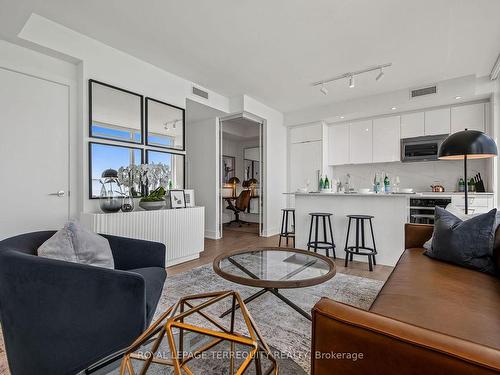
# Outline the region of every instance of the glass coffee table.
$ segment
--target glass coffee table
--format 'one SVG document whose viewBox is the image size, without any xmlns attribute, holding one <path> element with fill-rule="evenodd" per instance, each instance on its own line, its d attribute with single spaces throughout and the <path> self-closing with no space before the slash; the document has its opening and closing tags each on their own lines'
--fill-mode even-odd
<svg viewBox="0 0 500 375">
<path fill-rule="evenodd" d="M 218 256 L 213 263 L 214 271 L 220 276 L 229 281 L 248 286 L 263 288 L 243 301 L 247 304 L 265 293 L 271 293 L 311 321 L 311 315 L 305 311 L 292 301 L 279 292 L 279 289 L 287 289 L 308 287 L 323 283 L 332 278 L 336 272 L 335 264 L 331 259 L 319 254 L 303 250 L 288 248 L 262 248 L 249 250 L 240 250 Z M 232 311 L 228 310 L 220 316 L 224 317 Z"/>
</svg>

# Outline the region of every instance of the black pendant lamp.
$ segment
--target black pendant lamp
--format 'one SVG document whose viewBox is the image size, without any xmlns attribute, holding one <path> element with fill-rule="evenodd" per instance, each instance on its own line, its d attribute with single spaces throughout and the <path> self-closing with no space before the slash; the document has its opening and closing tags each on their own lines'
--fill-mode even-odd
<svg viewBox="0 0 500 375">
<path fill-rule="evenodd" d="M 438 154 L 438 158 L 444 160 L 464 160 L 465 199 L 465 213 L 468 214 L 468 191 L 467 168 L 467 160 L 470 159 L 491 158 L 498 155 L 497 145 L 493 139 L 481 131 L 471 130 L 463 130 L 450 135 L 444 140 L 439 149 Z"/>
</svg>

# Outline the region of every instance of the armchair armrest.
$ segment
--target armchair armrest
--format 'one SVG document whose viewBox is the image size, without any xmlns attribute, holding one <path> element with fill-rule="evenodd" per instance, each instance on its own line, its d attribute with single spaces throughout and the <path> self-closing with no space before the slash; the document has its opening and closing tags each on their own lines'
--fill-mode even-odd
<svg viewBox="0 0 500 375">
<path fill-rule="evenodd" d="M 405 223 L 405 249 L 416 248 L 422 248 L 425 242 L 429 240 L 432 237 L 434 226 L 429 224 L 421 224 Z"/>
<path fill-rule="evenodd" d="M 165 268 L 165 264 L 166 248 L 164 244 L 157 242 L 121 237 L 110 235 L 100 234 L 108 240 L 112 251 L 116 269 L 124 270 L 128 270 L 136 268 L 155 267 Z"/>
<path fill-rule="evenodd" d="M 311 373 L 316 375 L 331 374 L 361 374 L 365 373 L 388 374 L 397 369 L 398 374 L 439 373 L 466 374 L 492 374 L 500 372 L 500 353 L 495 349 L 419 327 L 323 298 L 313 307 L 312 358 Z"/>
<path fill-rule="evenodd" d="M 14 374 L 73 374 L 85 368 L 97 360 L 127 346 L 144 330 L 146 323 L 145 281 L 142 276 L 129 272 L 113 270 L 43 258 L 8 250 L 0 254 L 0 307 L 3 330 L 10 367 Z"/>
</svg>

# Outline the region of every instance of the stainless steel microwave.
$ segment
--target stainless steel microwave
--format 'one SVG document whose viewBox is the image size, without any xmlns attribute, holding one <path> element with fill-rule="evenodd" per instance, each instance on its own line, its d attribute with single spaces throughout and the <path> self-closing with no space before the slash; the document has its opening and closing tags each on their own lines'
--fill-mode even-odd
<svg viewBox="0 0 500 375">
<path fill-rule="evenodd" d="M 401 162 L 408 162 L 429 161 L 438 160 L 438 151 L 441 144 L 448 135 L 444 134 L 445 135 L 425 136 L 401 139 Z"/>
</svg>

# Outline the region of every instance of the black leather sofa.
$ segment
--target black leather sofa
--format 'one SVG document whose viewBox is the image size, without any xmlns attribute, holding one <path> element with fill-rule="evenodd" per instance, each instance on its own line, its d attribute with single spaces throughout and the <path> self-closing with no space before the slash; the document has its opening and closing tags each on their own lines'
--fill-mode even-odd
<svg viewBox="0 0 500 375">
<path fill-rule="evenodd" d="M 0 316 L 10 370 L 13 375 L 50 374 L 74 374 L 85 369 L 94 362 L 128 346 L 150 323 L 159 300 L 166 277 L 165 264 L 165 246 L 159 243 L 104 235 L 109 241 L 115 264 L 115 270 L 49 259 L 36 256 L 38 247 L 56 232 L 46 231 L 25 234 L 0 241 Z"/>
</svg>

